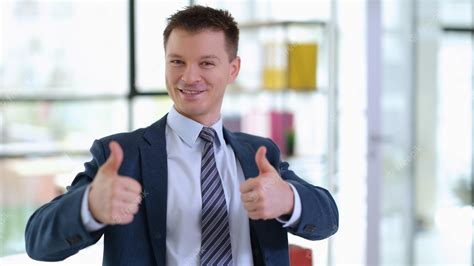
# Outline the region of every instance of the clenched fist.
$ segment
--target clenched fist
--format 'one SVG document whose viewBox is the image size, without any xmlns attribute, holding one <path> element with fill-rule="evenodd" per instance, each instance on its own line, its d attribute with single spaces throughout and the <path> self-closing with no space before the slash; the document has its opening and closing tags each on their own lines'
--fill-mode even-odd
<svg viewBox="0 0 474 266">
<path fill-rule="evenodd" d="M 114 141 L 109 142 L 110 154 L 107 160 L 99 169 L 91 185 L 88 201 L 90 210 L 94 218 L 99 222 L 103 224 L 127 224 L 132 222 L 134 216 L 138 211 L 142 199 L 141 194 L 142 189 L 140 183 L 131 177 L 121 176 L 117 174 L 123 159 L 123 152 L 119 144 Z"/>
<path fill-rule="evenodd" d="M 293 213 L 294 203 L 294 198 L 293 191 L 287 182 L 282 179 L 276 170 L 265 157 L 266 152 L 266 148 L 262 146 L 257 151 L 255 160 L 260 174 L 254 178 L 250 178 L 241 184 L 240 189 L 243 205 L 251 219 L 273 219 L 285 215 L 290 215 Z"/>
</svg>

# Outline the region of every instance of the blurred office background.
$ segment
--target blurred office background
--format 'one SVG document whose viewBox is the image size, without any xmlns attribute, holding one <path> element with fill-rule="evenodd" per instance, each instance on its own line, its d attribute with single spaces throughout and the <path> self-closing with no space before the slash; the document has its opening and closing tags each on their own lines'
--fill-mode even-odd
<svg viewBox="0 0 474 266">
<path fill-rule="evenodd" d="M 24 230 L 27 220 L 36 208 L 62 193 L 90 157 L 88 150 L 93 140 L 111 134 L 147 126 L 165 114 L 171 106 L 164 83 L 164 53 L 162 45 L 162 33 L 168 16 L 188 4 L 202 4 L 230 10 L 241 25 L 240 54 L 242 58 L 242 69 L 238 81 L 228 88 L 223 111 L 226 124 L 231 128 L 274 138 L 285 152 L 285 158 L 302 178 L 332 191 L 338 203 L 340 214 L 339 232 L 328 240 L 313 242 L 290 236 L 290 243 L 311 249 L 313 265 L 473 265 L 473 75 L 474 28 L 472 0 L 282 0 L 190 1 L 112 0 L 90 1 L 66 0 L 1 0 L 0 5 L 0 265 L 31 264 L 24 250 Z M 101 264 L 102 248 L 100 243 L 66 260 L 63 264 Z"/>
</svg>

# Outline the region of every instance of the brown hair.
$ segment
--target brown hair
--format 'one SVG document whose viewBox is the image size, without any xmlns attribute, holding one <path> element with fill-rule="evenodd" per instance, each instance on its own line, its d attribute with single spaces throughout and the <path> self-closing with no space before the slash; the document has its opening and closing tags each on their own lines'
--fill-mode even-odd
<svg viewBox="0 0 474 266">
<path fill-rule="evenodd" d="M 237 55 L 239 36 L 239 29 L 237 24 L 231 14 L 225 10 L 215 9 L 198 5 L 187 6 L 186 8 L 175 13 L 168 18 L 168 23 L 163 33 L 164 41 L 164 46 L 165 48 L 170 35 L 173 29 L 179 28 L 192 33 L 196 33 L 200 31 L 208 29 L 216 31 L 223 31 L 225 35 L 227 52 L 230 60 L 234 59 Z"/>
</svg>

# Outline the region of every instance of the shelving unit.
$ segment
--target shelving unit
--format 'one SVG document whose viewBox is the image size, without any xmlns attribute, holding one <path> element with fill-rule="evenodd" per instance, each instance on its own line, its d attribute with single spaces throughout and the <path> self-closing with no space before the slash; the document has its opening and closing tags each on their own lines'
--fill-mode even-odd
<svg viewBox="0 0 474 266">
<path fill-rule="evenodd" d="M 295 149 L 293 154 L 282 158 L 290 163 L 290 168 L 302 178 L 312 184 L 324 187 L 334 192 L 334 182 L 336 143 L 335 135 L 337 125 L 335 79 L 335 37 L 334 28 L 330 22 L 312 20 L 314 21 L 269 21 L 240 24 L 241 34 L 239 53 L 242 59 L 241 71 L 238 80 L 228 88 L 223 105 L 223 116 L 241 120 L 241 131 L 271 138 L 271 121 L 268 114 L 273 111 L 292 113 L 295 136 Z M 316 87 L 309 90 L 296 90 L 288 86 L 273 90 L 265 89 L 264 84 L 265 52 L 265 45 L 269 42 L 277 43 L 284 49 L 279 51 L 284 53 L 276 56 L 288 57 L 288 48 L 293 43 L 304 43 L 309 41 L 317 43 Z M 289 243 L 312 249 L 313 255 L 313 263 L 325 265 L 330 263 L 331 241 L 310 241 L 294 236 L 289 236 Z M 246 128 L 247 120 L 250 115 L 256 117 L 252 122 L 254 128 Z M 279 58 L 275 60 L 286 68 L 289 64 Z M 288 73 L 287 69 L 282 69 L 281 73 Z"/>
</svg>

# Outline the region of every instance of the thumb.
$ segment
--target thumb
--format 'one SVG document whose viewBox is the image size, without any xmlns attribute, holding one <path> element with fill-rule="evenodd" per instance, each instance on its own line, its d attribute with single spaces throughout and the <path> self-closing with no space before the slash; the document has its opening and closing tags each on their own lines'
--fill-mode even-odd
<svg viewBox="0 0 474 266">
<path fill-rule="evenodd" d="M 120 167 L 123 160 L 123 151 L 121 147 L 118 142 L 112 140 L 109 144 L 110 154 L 108 158 L 103 167 L 107 170 L 114 173 L 117 173 Z"/>
<path fill-rule="evenodd" d="M 259 170 L 259 175 L 261 175 L 268 172 L 275 171 L 273 167 L 267 159 L 265 155 L 266 153 L 266 147 L 262 146 L 257 150 L 257 151 L 255 159 L 256 161 L 257 166 Z"/>
</svg>

